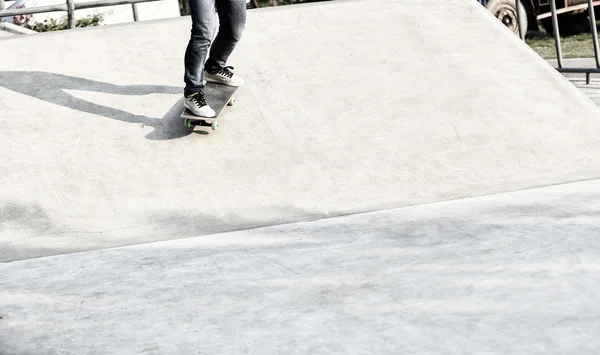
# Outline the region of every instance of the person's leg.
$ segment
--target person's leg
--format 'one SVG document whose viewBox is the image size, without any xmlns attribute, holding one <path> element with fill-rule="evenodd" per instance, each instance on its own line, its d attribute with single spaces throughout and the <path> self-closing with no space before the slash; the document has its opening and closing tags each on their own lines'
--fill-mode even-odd
<svg viewBox="0 0 600 355">
<path fill-rule="evenodd" d="M 192 22 L 191 36 L 186 49 L 184 61 L 185 69 L 184 81 L 186 85 L 185 90 L 186 95 L 202 90 L 204 88 L 203 77 L 204 65 L 208 56 L 208 52 L 215 33 L 217 23 L 215 2 L 220 0 L 188 0 Z"/>
<path fill-rule="evenodd" d="M 246 22 L 246 4 L 245 0 L 216 0 L 216 5 L 220 23 L 219 30 L 210 50 L 210 56 L 207 61 L 204 74 L 207 81 L 223 83 L 234 86 L 239 86 L 243 84 L 243 79 L 231 72 L 232 67 L 227 65 L 227 61 L 238 43 L 241 39 Z"/>
<path fill-rule="evenodd" d="M 184 104 L 190 111 L 196 115 L 208 117 L 212 117 L 215 113 L 205 102 L 203 93 L 204 85 L 204 66 L 212 40 L 214 36 L 216 28 L 216 9 L 215 0 L 188 0 L 192 22 L 191 36 L 186 49 L 184 60 L 185 69 L 184 80 L 185 84 L 184 95 L 186 98 Z"/>
</svg>

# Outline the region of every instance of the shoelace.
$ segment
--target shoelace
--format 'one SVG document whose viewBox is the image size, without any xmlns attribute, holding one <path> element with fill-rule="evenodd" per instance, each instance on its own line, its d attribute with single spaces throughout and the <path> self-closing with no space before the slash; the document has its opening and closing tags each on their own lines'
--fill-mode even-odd
<svg viewBox="0 0 600 355">
<path fill-rule="evenodd" d="M 228 66 L 223 68 L 219 71 L 219 75 L 220 74 L 229 78 L 230 80 L 234 74 L 233 73 L 231 70 L 232 70 L 235 68 L 231 66 Z"/>
<path fill-rule="evenodd" d="M 206 105 L 207 103 L 204 96 L 199 93 L 193 94 L 192 101 L 200 108 Z"/>
</svg>

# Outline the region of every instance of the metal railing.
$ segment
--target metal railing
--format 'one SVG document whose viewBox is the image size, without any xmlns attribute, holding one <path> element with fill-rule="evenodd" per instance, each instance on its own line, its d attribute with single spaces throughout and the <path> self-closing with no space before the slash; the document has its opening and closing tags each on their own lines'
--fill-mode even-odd
<svg viewBox="0 0 600 355">
<path fill-rule="evenodd" d="M 556 3 L 555 0 L 551 0 L 550 3 L 552 18 L 553 28 L 557 58 L 557 62 L 558 66 L 557 71 L 565 73 L 586 73 L 586 84 L 590 84 L 590 77 L 591 73 L 600 73 L 600 64 L 597 27 L 596 22 L 594 8 L 592 0 L 588 0 L 588 11 L 590 23 L 590 27 L 592 38 L 596 68 L 567 68 L 563 67 L 563 60 L 559 29 L 557 17 Z"/>
<path fill-rule="evenodd" d="M 590 84 L 590 75 L 593 73 L 600 73 L 600 53 L 598 42 L 598 36 L 594 8 L 594 4 L 600 3 L 597 1 L 588 0 L 586 5 L 577 5 L 576 8 L 581 9 L 587 7 L 589 16 L 593 45 L 596 68 L 565 68 L 563 65 L 563 59 L 558 20 L 558 12 L 564 13 L 574 9 L 576 7 L 567 7 L 558 11 L 556 7 L 556 0 L 550 0 L 550 10 L 554 36 L 557 61 L 557 66 L 556 70 L 563 73 L 586 73 L 586 84 Z M 519 36 L 523 41 L 527 30 L 528 29 L 521 28 L 521 21 L 520 6 L 521 0 L 515 0 L 516 14 L 516 19 L 519 31 Z M 482 6 L 486 6 L 488 0 L 478 0 Z"/>
<path fill-rule="evenodd" d="M 139 18 L 138 13 L 137 4 L 142 2 L 165 1 L 163 0 L 98 0 L 80 3 L 74 3 L 74 0 L 66 0 L 66 4 L 61 4 L 9 10 L 5 10 L 5 4 L 4 0 L 0 0 L 0 18 L 42 13 L 63 11 L 67 12 L 68 24 L 69 29 L 75 28 L 75 12 L 76 10 L 119 5 L 131 4 L 132 8 L 134 21 L 138 21 Z"/>
</svg>

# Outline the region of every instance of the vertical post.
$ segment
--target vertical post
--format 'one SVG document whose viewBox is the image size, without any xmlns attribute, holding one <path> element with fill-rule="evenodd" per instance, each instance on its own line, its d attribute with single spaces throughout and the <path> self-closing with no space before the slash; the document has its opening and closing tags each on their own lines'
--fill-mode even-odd
<svg viewBox="0 0 600 355">
<path fill-rule="evenodd" d="M 5 2 L 4 0 L 0 0 L 0 11 L 5 9 Z"/>
<path fill-rule="evenodd" d="M 557 15 L 556 4 L 555 0 L 550 0 L 550 4 L 552 16 L 552 20 L 554 33 L 555 42 L 557 57 L 558 67 L 562 69 L 563 68 L 562 63 L 562 53 L 560 41 L 560 36 L 558 23 L 557 19 Z"/>
<path fill-rule="evenodd" d="M 67 0 L 67 9 L 68 23 L 69 29 L 73 29 L 75 26 L 75 18 L 74 20 L 75 14 L 75 10 L 74 1 L 72 0 Z"/>
<path fill-rule="evenodd" d="M 526 30 L 522 28 L 520 18 L 521 20 L 521 16 L 519 8 L 520 8 L 520 0 L 516 0 L 515 4 L 516 6 L 516 17 L 519 35 L 520 39 L 523 40 L 524 40 L 524 33 L 522 33 Z"/>
<path fill-rule="evenodd" d="M 594 55 L 595 53 L 596 68 L 600 68 L 600 63 L 598 43 L 598 38 L 596 22 L 594 10 L 594 8 L 592 4 L 592 0 L 588 0 L 588 7 L 591 29 L 591 30 L 593 41 Z"/>
<path fill-rule="evenodd" d="M 138 20 L 138 12 L 137 3 L 133 3 L 135 4 L 132 4 L 133 16 L 135 22 L 139 21 Z"/>
</svg>

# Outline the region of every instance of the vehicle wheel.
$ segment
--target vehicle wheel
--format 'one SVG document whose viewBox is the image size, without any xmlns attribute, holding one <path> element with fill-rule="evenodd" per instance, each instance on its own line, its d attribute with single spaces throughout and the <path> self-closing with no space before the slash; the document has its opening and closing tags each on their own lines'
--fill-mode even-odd
<svg viewBox="0 0 600 355">
<path fill-rule="evenodd" d="M 497 18 L 514 33 L 518 35 L 519 27 L 517 21 L 516 0 L 488 0 L 486 8 Z M 525 30 L 522 32 L 526 33 L 528 26 L 528 22 L 526 9 L 523 4 L 523 0 L 519 2 L 520 26 Z"/>
<path fill-rule="evenodd" d="M 590 26 L 589 17 L 587 12 L 575 15 L 568 14 L 558 15 L 558 20 L 559 32 L 561 36 L 566 35 L 566 36 L 579 34 L 590 31 Z M 550 16 L 549 18 L 545 18 L 540 21 L 544 29 L 549 35 L 553 36 L 554 32 L 552 24 L 552 19 Z"/>
</svg>

